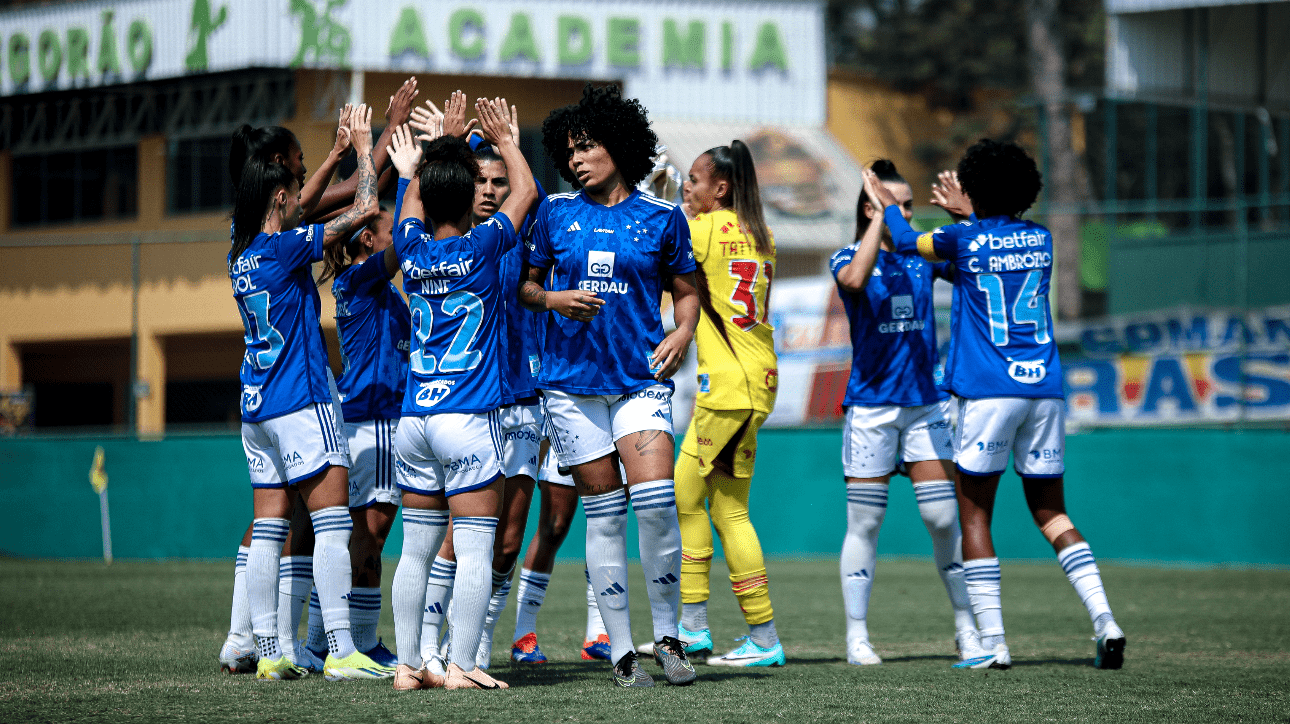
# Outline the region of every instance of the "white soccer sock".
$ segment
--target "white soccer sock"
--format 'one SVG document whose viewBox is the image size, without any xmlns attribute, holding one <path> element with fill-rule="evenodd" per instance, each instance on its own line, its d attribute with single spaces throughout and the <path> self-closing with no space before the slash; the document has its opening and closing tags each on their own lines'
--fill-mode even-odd
<svg viewBox="0 0 1290 724">
<path fill-rule="evenodd" d="M 279 560 L 281 549 L 289 531 L 290 521 L 282 518 L 256 518 L 253 522 L 252 541 L 248 551 L 246 575 L 247 591 L 253 630 L 261 657 L 275 661 L 282 655 L 277 636 L 277 612 Z"/>
<path fill-rule="evenodd" d="M 934 560 L 947 592 L 954 614 L 956 631 L 975 630 L 975 624 L 963 574 L 961 544 L 962 539 L 954 483 L 946 480 L 915 483 L 913 488 L 922 519 L 933 541 Z"/>
<path fill-rule="evenodd" d="M 306 645 L 311 651 L 322 656 L 326 656 L 327 646 L 326 632 L 322 622 L 321 610 L 316 585 L 311 591 L 309 604 Z"/>
<path fill-rule="evenodd" d="M 586 519 L 586 556 L 588 576 L 601 617 L 610 639 L 611 659 L 613 663 L 634 649 L 631 633 L 628 592 L 627 564 L 625 546 L 627 498 L 625 489 L 620 488 L 605 494 L 581 497 Z"/>
<path fill-rule="evenodd" d="M 695 603 L 682 603 L 681 626 L 691 632 L 700 632 L 709 628 L 707 616 L 707 601 Z"/>
<path fill-rule="evenodd" d="M 309 600 L 313 582 L 313 556 L 285 556 L 280 558 L 278 593 L 278 634 L 281 647 L 295 660 L 295 644 L 298 633 L 301 614 Z"/>
<path fill-rule="evenodd" d="M 454 616 L 451 628 L 450 660 L 466 672 L 474 670 L 485 617 L 487 613 L 491 590 L 490 577 L 494 541 L 498 518 L 483 516 L 459 516 L 452 520 L 455 553 L 458 560 L 457 572 L 453 582 L 454 596 Z"/>
<path fill-rule="evenodd" d="M 876 562 L 876 547 L 881 526 L 885 516 L 888 494 L 888 485 L 879 483 L 851 483 L 846 485 L 848 526 L 844 539 L 840 561 L 840 571 L 847 622 L 847 642 L 868 641 L 867 611 Z"/>
<path fill-rule="evenodd" d="M 494 634 L 497 622 L 507 602 L 512 586 L 513 567 L 504 572 L 492 570 L 492 586 L 491 593 L 480 639 L 476 661 L 477 666 L 488 668 Z"/>
<path fill-rule="evenodd" d="M 635 484 L 630 491 L 631 502 L 638 523 L 640 556 L 645 575 L 653 619 L 654 641 L 678 636 L 677 622 L 680 610 L 680 580 L 681 538 L 675 499 L 674 482 L 671 478 Z"/>
<path fill-rule="evenodd" d="M 587 580 L 586 597 L 588 613 L 584 642 L 594 641 L 602 635 L 607 635 L 607 631 L 600 613 L 597 594 L 591 583 L 589 571 L 584 567 L 584 574 Z"/>
<path fill-rule="evenodd" d="M 318 593 L 323 624 L 327 634 L 329 654 L 337 658 L 347 657 L 355 651 L 349 628 L 350 624 L 348 599 L 351 592 L 351 565 L 348 546 L 352 530 L 352 520 L 347 506 L 333 506 L 310 512 L 315 537 L 314 556 L 315 560 L 314 575 Z"/>
<path fill-rule="evenodd" d="M 418 669 L 422 667 L 421 648 L 422 621 L 431 559 L 439 549 L 447 533 L 448 515 L 447 511 L 427 510 L 403 507 L 402 511 L 404 537 L 402 550 L 392 583 L 392 604 L 395 626 L 396 646 L 399 663 Z"/>
<path fill-rule="evenodd" d="M 1099 570 L 1087 542 L 1079 542 L 1063 548 L 1057 555 L 1058 559 L 1070 582 L 1086 607 L 1091 619 L 1095 624 L 1102 615 L 1112 613 L 1104 590 Z M 1102 631 L 1095 631 L 1099 636 Z"/>
<path fill-rule="evenodd" d="M 420 651 L 423 659 L 427 662 L 440 654 L 440 640 L 442 627 L 453 593 L 453 584 L 456 574 L 457 562 L 436 556 L 430 569 L 425 587 L 425 596 L 420 643 Z"/>
<path fill-rule="evenodd" d="M 371 651 L 377 644 L 376 630 L 380 619 L 382 603 L 382 595 L 380 587 L 353 587 L 349 601 L 351 633 L 356 649 L 362 652 Z"/>
<path fill-rule="evenodd" d="M 1001 574 L 997 557 L 991 557 L 964 561 L 966 586 L 978 629 L 982 637 L 982 645 L 988 650 L 993 650 L 996 645 L 1004 642 L 1004 630 L 1001 607 Z"/>
<path fill-rule="evenodd" d="M 249 546 L 239 546 L 235 564 L 234 584 L 228 637 L 238 648 L 246 648 L 254 644 L 250 608 L 246 585 L 246 562 L 250 550 Z"/>
<path fill-rule="evenodd" d="M 536 633 L 536 619 L 539 611 L 544 602 L 546 591 L 550 581 L 551 574 L 536 572 L 522 567 L 520 576 L 517 597 L 516 624 L 512 641 L 517 641 L 530 633 Z"/>
</svg>

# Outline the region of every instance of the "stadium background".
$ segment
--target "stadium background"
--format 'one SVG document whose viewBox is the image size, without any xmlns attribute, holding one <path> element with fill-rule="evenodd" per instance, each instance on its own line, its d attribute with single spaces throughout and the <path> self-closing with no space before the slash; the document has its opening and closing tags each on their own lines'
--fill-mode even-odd
<svg viewBox="0 0 1290 724">
<path fill-rule="evenodd" d="M 846 322 L 824 268 L 831 252 L 851 239 L 859 163 L 893 157 L 922 199 L 940 160 L 926 149 L 966 123 L 978 135 L 1012 134 L 1036 153 L 1051 180 L 1055 146 L 1078 156 L 1089 186 L 1078 200 L 1047 192 L 1034 215 L 1059 230 L 1067 267 L 1054 294 L 1072 421 L 1068 458 L 1070 508 L 1103 557 L 1136 560 L 1290 565 L 1290 533 L 1264 522 L 1290 500 L 1281 463 L 1290 449 L 1290 91 L 1290 3 L 1107 0 L 1105 84 L 1053 99 L 1018 96 L 973 116 L 931 106 L 922 95 L 829 64 L 823 2 L 415 2 L 388 4 L 275 0 L 276 13 L 251 0 L 121 0 L 42 5 L 18 3 L 0 13 L 0 415 L 6 436 L 0 439 L 0 552 L 27 557 L 99 556 L 98 504 L 86 478 L 96 446 L 104 446 L 117 557 L 228 557 L 250 511 L 235 419 L 242 331 L 223 272 L 231 191 L 224 172 L 228 134 L 239 123 L 287 125 L 298 134 L 311 167 L 326 154 L 334 128 L 334 108 L 347 101 L 367 101 L 378 110 L 407 74 L 418 75 L 422 99 L 440 100 L 452 90 L 505 96 L 520 108 L 524 148 L 550 191 L 563 187 L 540 151 L 535 128 L 551 109 L 577 99 L 584 80 L 620 81 L 646 104 L 672 159 L 683 172 L 702 150 L 740 136 L 753 146 L 781 256 L 772 307 L 781 359 L 779 409 L 764 437 L 751 512 L 769 554 L 834 556 L 844 531 L 837 409 L 847 364 Z M 907 486 L 896 485 L 881 554 L 927 555 L 925 539 Z M 1000 552 L 1006 557 L 1046 557 L 1014 485 L 1000 502 Z M 576 527 L 561 555 L 579 559 L 583 537 Z M 336 347 L 330 295 L 324 293 L 323 325 Z M 935 208 L 917 212 L 924 226 L 940 222 Z"/>
</svg>

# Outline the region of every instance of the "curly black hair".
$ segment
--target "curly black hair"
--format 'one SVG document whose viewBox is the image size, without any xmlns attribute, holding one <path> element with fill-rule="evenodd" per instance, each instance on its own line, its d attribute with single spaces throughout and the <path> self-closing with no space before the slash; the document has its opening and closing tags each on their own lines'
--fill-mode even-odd
<svg viewBox="0 0 1290 724">
<path fill-rule="evenodd" d="M 418 173 L 421 196 L 427 220 L 435 224 L 457 221 L 470 212 L 473 204 L 475 192 L 475 181 L 479 174 L 479 164 L 475 154 L 466 142 L 453 136 L 443 136 L 430 143 L 424 154 L 424 159 Z"/>
<path fill-rule="evenodd" d="M 1019 146 L 1012 142 L 1000 142 L 989 139 L 981 139 L 967 150 L 957 166 L 958 177 L 964 191 L 971 200 L 978 218 L 1003 215 L 1018 216 L 1033 205 L 1043 185 L 1040 173 L 1034 160 Z"/>
<path fill-rule="evenodd" d="M 543 146 L 564 179 L 575 186 L 580 186 L 569 166 L 570 155 L 569 139 L 587 138 L 604 146 L 627 184 L 633 188 L 653 170 L 653 157 L 659 140 L 650 126 L 646 109 L 636 99 L 624 98 L 618 85 L 595 87 L 587 83 L 580 102 L 555 109 L 542 125 Z"/>
</svg>

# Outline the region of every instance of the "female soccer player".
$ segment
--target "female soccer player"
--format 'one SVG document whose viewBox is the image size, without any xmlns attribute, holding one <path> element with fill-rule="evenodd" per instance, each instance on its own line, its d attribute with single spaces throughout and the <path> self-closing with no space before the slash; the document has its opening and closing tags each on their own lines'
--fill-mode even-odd
<svg viewBox="0 0 1290 724">
<path fill-rule="evenodd" d="M 873 182 L 867 182 L 857 202 L 856 243 L 837 252 L 830 263 L 850 325 L 853 354 L 851 372 L 843 402 L 847 409 L 842 452 L 847 495 L 847 531 L 842 550 L 840 569 L 847 622 L 847 660 L 855 665 L 881 664 L 869 641 L 866 612 L 875 571 L 877 538 L 885 516 L 890 478 L 901 466 L 912 482 L 921 517 L 933 541 L 934 558 L 954 611 L 957 647 L 963 660 L 982 655 L 964 583 L 959 522 L 953 484 L 948 394 L 937 389 L 934 373 L 938 360 L 932 292 L 934 277 L 953 280 L 953 267 L 947 263 L 929 264 L 917 255 L 896 253 L 872 196 L 875 183 L 896 200 L 903 219 L 912 217 L 912 189 L 889 160 L 872 163 Z"/>
<path fill-rule="evenodd" d="M 723 666 L 774 666 L 786 663 L 775 628 L 764 561 L 757 535 L 748 517 L 748 497 L 755 461 L 757 432 L 774 407 L 779 378 L 767 303 L 775 265 L 774 239 L 764 220 L 754 164 L 746 145 L 737 139 L 729 145 L 710 149 L 694 161 L 685 184 L 685 197 L 694 216 L 689 225 L 697 271 L 701 318 L 696 333 L 699 384 L 695 410 L 677 462 L 677 502 L 682 534 L 682 614 L 679 631 L 688 655 L 705 656 L 712 651 L 712 639 L 706 618 L 713 544 L 711 528 L 715 526 L 729 562 L 731 584 L 751 633 L 744 644 L 722 656 L 708 659 L 709 664 Z"/>
<path fill-rule="evenodd" d="M 1059 561 L 1093 621 L 1096 644 L 1096 668 L 1121 668 L 1126 637 L 1115 621 L 1089 546 L 1066 515 L 1063 492 L 1064 406 L 1063 378 L 1047 300 L 1053 257 L 1052 236 L 1044 226 L 1018 218 L 1033 204 L 1043 183 L 1034 161 L 1018 145 L 984 139 L 969 148 L 957 167 L 957 177 L 975 212 L 976 223 L 951 225 L 923 235 L 909 227 L 895 197 L 867 173 L 865 182 L 881 205 L 897 251 L 907 254 L 917 252 L 933 263 L 945 260 L 955 264 L 953 329 L 945 370 L 945 388 L 959 398 L 955 448 L 966 585 L 986 653 L 955 665 L 960 668 L 1009 668 L 1011 654 L 1005 642 L 1000 599 L 1000 570 L 989 529 L 999 480 L 1011 454 L 1035 523 L 1056 551 Z"/>
<path fill-rule="evenodd" d="M 618 87 L 594 88 L 588 85 L 576 107 L 552 114 L 543 124 L 543 144 L 565 179 L 582 187 L 580 192 L 551 195 L 539 207 L 519 299 L 530 309 L 548 314 L 538 385 L 553 432 L 552 444 L 562 465 L 571 467 L 587 516 L 587 567 L 610 638 L 615 682 L 620 686 L 653 686 L 653 680 L 639 667 L 632 646 L 627 594 L 625 537 L 627 494 L 618 475 L 618 459 L 623 462 L 640 531 L 640 550 L 653 615 L 655 655 L 671 684 L 691 684 L 696 675 L 677 636 L 680 540 L 675 507 L 670 381 L 693 335 L 698 313 L 688 226 L 678 207 L 633 189 L 650 172 L 657 138 L 639 101 L 622 98 Z M 664 337 L 659 309 L 665 274 L 673 274 L 676 330 Z"/>
<path fill-rule="evenodd" d="M 472 229 L 471 213 L 479 165 L 465 142 L 452 136 L 435 139 L 425 154 L 426 160 L 405 194 L 395 245 L 411 304 L 414 340 L 402 418 L 396 439 L 404 510 L 404 545 L 393 589 L 399 665 L 394 684 L 396 689 L 417 689 L 441 683 L 448 688 L 498 689 L 508 687 L 477 668 L 475 660 L 489 600 L 493 542 L 502 500 L 501 435 L 498 411 L 503 399 L 498 266 L 502 253 L 516 242 L 515 228 L 537 199 L 526 162 L 508 133 L 504 101 L 479 99 L 475 107 L 484 131 L 516 174 L 511 196 L 488 222 Z M 425 667 L 419 644 L 430 560 L 446 535 L 449 509 L 453 513 L 454 545 L 459 562 L 454 581 L 454 618 L 446 680 L 440 679 Z M 395 159 L 401 177 L 411 178 L 421 151 L 402 129 L 395 134 Z M 434 225 L 433 237 L 424 231 L 423 217 Z"/>
<path fill-rule="evenodd" d="M 371 155 L 370 110 L 360 105 L 350 117 L 350 136 L 358 156 L 358 193 L 352 209 L 327 224 L 295 228 L 301 217 L 298 181 L 282 164 L 252 161 L 244 168 L 233 216 L 233 245 L 228 257 L 229 276 L 245 328 L 247 350 L 241 370 L 243 442 L 254 490 L 255 524 L 247 562 L 247 587 L 259 656 L 257 679 L 292 679 L 305 674 L 281 651 L 277 633 L 277 576 L 279 551 L 287 533 L 291 503 L 285 488 L 295 485 L 311 515 L 315 538 L 315 576 L 330 647 L 323 669 L 328 679 L 377 678 L 392 674 L 355 649 L 349 631 L 350 560 L 348 551 L 351 523 L 347 504 L 349 452 L 339 431 L 340 414 L 318 320 L 319 301 L 310 265 L 322 259 L 325 247 L 342 241 L 377 212 L 376 178 Z"/>
</svg>

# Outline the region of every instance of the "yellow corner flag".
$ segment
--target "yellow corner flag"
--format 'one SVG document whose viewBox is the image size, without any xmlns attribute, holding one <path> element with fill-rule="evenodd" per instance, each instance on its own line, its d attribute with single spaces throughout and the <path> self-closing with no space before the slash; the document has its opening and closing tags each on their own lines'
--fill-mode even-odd
<svg viewBox="0 0 1290 724">
<path fill-rule="evenodd" d="M 95 450 L 91 468 L 89 474 L 89 480 L 94 489 L 97 494 L 102 494 L 108 485 L 108 476 L 105 470 L 105 453 L 102 446 L 97 446 Z"/>
</svg>

